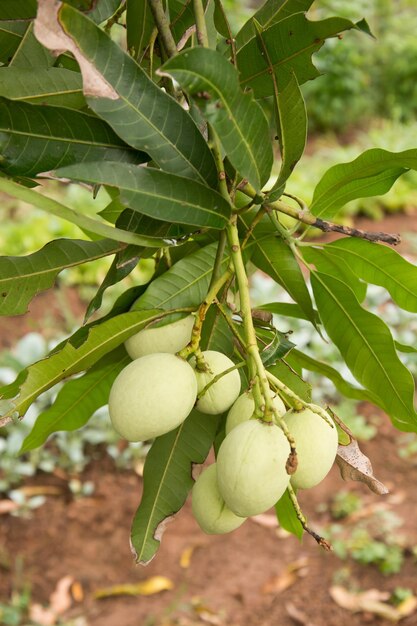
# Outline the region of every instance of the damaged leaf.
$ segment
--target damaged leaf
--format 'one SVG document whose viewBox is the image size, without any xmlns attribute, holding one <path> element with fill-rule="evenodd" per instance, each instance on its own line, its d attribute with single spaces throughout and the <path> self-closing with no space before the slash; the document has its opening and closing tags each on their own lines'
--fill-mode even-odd
<svg viewBox="0 0 417 626">
<path fill-rule="evenodd" d="M 360 481 L 367 485 L 370 490 L 379 495 L 384 495 L 389 492 L 386 486 L 381 482 L 375 478 L 370 460 L 367 456 L 362 453 L 356 440 L 352 439 L 349 445 L 339 445 L 336 459 L 341 475 L 344 480 L 349 480 Z"/>
<path fill-rule="evenodd" d="M 371 613 L 389 621 L 396 622 L 412 614 L 417 608 L 417 600 L 414 596 L 396 607 L 387 603 L 391 594 L 375 589 L 371 589 L 355 593 L 348 590 L 340 586 L 334 586 L 329 589 L 330 595 L 335 603 L 341 607 L 354 613 L 361 612 Z"/>
<path fill-rule="evenodd" d="M 208 419 L 194 409 L 187 419 L 176 429 L 156 439 L 146 458 L 143 478 L 144 482 L 142 499 L 133 521 L 131 536 L 131 543 L 137 563 L 148 564 L 157 552 L 161 538 L 167 524 L 182 507 L 194 482 L 192 475 L 193 465 L 203 463 L 215 438 L 219 418 L 214 416 Z"/>
</svg>

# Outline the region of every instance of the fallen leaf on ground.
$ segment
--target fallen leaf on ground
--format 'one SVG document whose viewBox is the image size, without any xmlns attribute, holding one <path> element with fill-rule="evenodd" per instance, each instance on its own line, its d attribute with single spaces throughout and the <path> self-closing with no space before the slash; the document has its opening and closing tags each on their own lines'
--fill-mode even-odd
<svg viewBox="0 0 417 626">
<path fill-rule="evenodd" d="M 274 576 L 265 583 L 261 590 L 262 594 L 277 594 L 281 593 L 296 583 L 301 578 L 307 574 L 308 570 L 307 566 L 308 560 L 305 556 L 287 566 L 284 572 L 277 576 Z"/>
<path fill-rule="evenodd" d="M 42 626 L 55 626 L 57 617 L 54 611 L 49 608 L 42 607 L 40 604 L 31 604 L 29 611 L 29 617 L 31 621 Z"/>
<path fill-rule="evenodd" d="M 71 607 L 72 603 L 71 588 L 74 582 L 74 578 L 71 576 L 66 576 L 59 580 L 54 591 L 50 597 L 50 608 L 56 615 L 60 615 L 66 611 Z"/>
<path fill-rule="evenodd" d="M 61 496 L 66 491 L 64 488 L 50 485 L 26 485 L 15 490 L 23 494 L 27 497 L 31 497 L 41 495 Z"/>
<path fill-rule="evenodd" d="M 4 500 L 0 500 L 0 515 L 10 514 L 12 512 L 18 509 L 19 508 L 19 504 L 18 503 L 11 500 L 5 499 Z"/>
<path fill-rule="evenodd" d="M 356 593 L 353 593 L 342 587 L 338 586 L 332 586 L 329 591 L 332 598 L 336 604 L 343 608 L 352 612 L 365 612 L 373 614 L 393 622 L 396 622 L 410 615 L 417 610 L 417 599 L 413 596 L 401 603 L 397 608 L 387 603 L 390 597 L 390 593 L 372 589 Z"/>
<path fill-rule="evenodd" d="M 349 445 L 339 445 L 336 459 L 341 475 L 344 480 L 352 480 L 362 482 L 368 486 L 370 490 L 379 495 L 384 495 L 388 493 L 387 487 L 381 482 L 375 478 L 370 460 L 367 456 L 362 453 L 356 440 L 352 439 Z"/>
<path fill-rule="evenodd" d="M 162 576 L 155 576 L 141 582 L 134 584 L 126 584 L 116 585 L 108 588 L 98 589 L 94 594 L 94 598 L 99 599 L 122 595 L 142 595 L 146 596 L 156 594 L 166 590 L 170 590 L 174 588 L 174 583 L 169 578 Z"/>
<path fill-rule="evenodd" d="M 223 625 L 225 618 L 225 614 L 221 613 L 215 611 L 202 602 L 201 598 L 197 597 L 193 597 L 191 601 L 194 611 L 198 616 L 200 621 L 217 626 Z"/>
<path fill-rule="evenodd" d="M 82 602 L 84 598 L 84 593 L 83 588 L 80 582 L 76 581 L 74 581 L 71 587 L 71 590 L 72 596 L 75 602 Z"/>
<path fill-rule="evenodd" d="M 290 618 L 298 624 L 300 624 L 303 626 L 315 626 L 315 623 L 311 622 L 309 618 L 306 614 L 291 603 L 286 603 L 285 608 Z"/>
</svg>

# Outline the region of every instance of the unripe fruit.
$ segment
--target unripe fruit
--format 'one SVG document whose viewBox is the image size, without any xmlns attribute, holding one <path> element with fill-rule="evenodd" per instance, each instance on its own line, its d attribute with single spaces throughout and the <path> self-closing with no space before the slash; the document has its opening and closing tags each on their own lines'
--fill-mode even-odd
<svg viewBox="0 0 417 626">
<path fill-rule="evenodd" d="M 226 435 L 239 424 L 249 420 L 255 412 L 255 404 L 252 392 L 248 391 L 238 397 L 238 398 L 231 408 L 228 414 L 225 427 Z M 281 398 L 276 394 L 272 400 L 272 403 L 280 416 L 283 416 L 286 411 L 286 408 Z"/>
<path fill-rule="evenodd" d="M 250 420 L 237 426 L 226 436 L 219 449 L 217 460 L 217 476 L 219 490 L 229 508 L 237 515 L 246 517 L 262 513 L 270 508 L 280 499 L 288 485 L 290 478 L 285 469 L 286 462 L 290 452 L 290 446 L 285 436 L 280 428 L 274 424 L 262 422 L 258 420 Z"/>
<path fill-rule="evenodd" d="M 115 380 L 110 392 L 109 403 L 109 411 L 111 420 L 116 431 L 124 438 L 130 441 L 142 441 L 157 437 L 172 430 L 182 423 L 191 411 L 196 400 L 197 386 L 193 369 L 186 361 L 174 355 L 165 353 L 157 353 L 142 357 L 133 361 L 122 370 Z"/>
<path fill-rule="evenodd" d="M 222 377 L 216 382 L 210 386 L 206 393 L 197 401 L 196 407 L 200 412 L 208 414 L 218 414 L 222 413 L 230 408 L 237 398 L 240 392 L 241 383 L 238 371 L 236 369 Z M 195 370 L 199 394 L 215 376 L 234 366 L 234 363 L 225 355 L 219 352 L 210 350 L 202 352 L 202 356 L 210 371 L 202 372 Z"/>
<path fill-rule="evenodd" d="M 190 342 L 192 330 L 194 322 L 194 317 L 191 315 L 167 325 L 154 328 L 152 327 L 144 329 L 127 339 L 124 345 L 129 355 L 133 360 L 149 354 L 158 353 L 169 353 L 174 354 L 180 351 Z"/>
<path fill-rule="evenodd" d="M 328 416 L 329 421 L 333 424 L 333 428 L 319 415 L 307 408 L 299 412 L 288 412 L 283 418 L 295 440 L 298 463 L 297 470 L 291 477 L 291 483 L 294 488 L 311 488 L 321 482 L 330 470 L 335 460 L 338 444 L 338 434 L 332 418 Z"/>
<path fill-rule="evenodd" d="M 246 518 L 235 515 L 227 506 L 219 491 L 217 483 L 217 470 L 215 462 L 203 471 L 196 481 L 192 490 L 192 509 L 194 517 L 202 530 L 208 534 L 221 534 L 231 532 L 243 524 Z"/>
</svg>

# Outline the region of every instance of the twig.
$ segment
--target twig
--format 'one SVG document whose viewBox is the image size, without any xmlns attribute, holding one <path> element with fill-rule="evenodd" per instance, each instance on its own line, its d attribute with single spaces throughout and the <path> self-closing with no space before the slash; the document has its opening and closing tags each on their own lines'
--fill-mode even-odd
<svg viewBox="0 0 417 626">
<path fill-rule="evenodd" d="M 204 47 L 209 47 L 208 35 L 204 12 L 204 8 L 201 0 L 193 0 L 193 6 L 194 14 L 196 25 L 197 38 L 200 45 Z"/>
<path fill-rule="evenodd" d="M 318 218 L 305 209 L 300 210 L 288 205 L 280 200 L 274 202 L 268 203 L 267 196 L 264 196 L 264 203 L 267 209 L 281 212 L 307 225 L 312 226 L 326 232 L 338 232 L 348 236 L 361 238 L 373 242 L 381 241 L 393 245 L 398 245 L 401 241 L 400 235 L 381 232 L 366 231 L 350 227 L 345 226 Z M 240 188 L 248 197 L 255 198 L 258 194 L 251 185 L 247 184 Z"/>
<path fill-rule="evenodd" d="M 168 57 L 172 57 L 176 55 L 178 51 L 177 50 L 176 44 L 171 32 L 167 18 L 161 0 L 148 0 L 149 5 L 162 42 L 166 53 Z"/>
<path fill-rule="evenodd" d="M 332 548 L 330 543 L 324 538 L 308 527 L 306 518 L 302 512 L 294 491 L 290 483 L 287 488 L 290 498 L 295 510 L 296 515 L 304 530 L 314 538 L 318 544 L 326 550 L 331 552 Z"/>
</svg>

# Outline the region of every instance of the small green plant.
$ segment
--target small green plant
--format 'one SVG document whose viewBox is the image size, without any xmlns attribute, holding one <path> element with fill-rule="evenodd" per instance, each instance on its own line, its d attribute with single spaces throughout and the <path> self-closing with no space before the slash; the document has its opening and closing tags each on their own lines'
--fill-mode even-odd
<svg viewBox="0 0 417 626">
<path fill-rule="evenodd" d="M 335 494 L 330 503 L 330 513 L 335 520 L 342 519 L 349 516 L 359 510 L 362 505 L 362 498 L 357 494 L 355 492 L 343 490 Z"/>
</svg>

